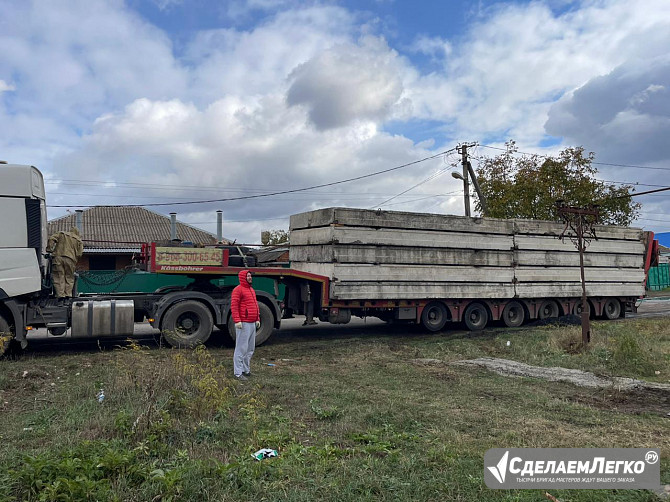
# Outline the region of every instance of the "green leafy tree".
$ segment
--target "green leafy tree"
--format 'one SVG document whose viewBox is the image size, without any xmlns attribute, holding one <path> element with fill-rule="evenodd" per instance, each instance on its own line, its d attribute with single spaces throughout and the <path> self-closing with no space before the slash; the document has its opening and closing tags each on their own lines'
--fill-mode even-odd
<svg viewBox="0 0 670 502">
<path fill-rule="evenodd" d="M 261 241 L 262 245 L 266 246 L 270 246 L 282 244 L 287 244 L 289 241 L 289 232 L 282 230 L 265 230 L 261 232 Z"/>
<path fill-rule="evenodd" d="M 505 152 L 497 156 L 484 158 L 479 167 L 477 174 L 481 189 L 487 203 L 487 216 L 499 218 L 523 218 L 553 220 L 559 220 L 556 205 L 556 200 L 563 200 L 567 205 L 585 207 L 593 204 L 599 206 L 601 223 L 627 226 L 639 216 L 640 204 L 635 202 L 631 197 L 621 197 L 635 190 L 632 185 L 624 185 L 614 186 L 596 178 L 597 170 L 592 164 L 595 157 L 593 153 L 585 154 L 583 147 L 567 148 L 554 157 L 548 157 L 536 155 L 517 155 L 517 148 L 514 141 L 509 141 Z M 481 202 L 477 201 L 476 209 L 481 213 Z"/>
</svg>

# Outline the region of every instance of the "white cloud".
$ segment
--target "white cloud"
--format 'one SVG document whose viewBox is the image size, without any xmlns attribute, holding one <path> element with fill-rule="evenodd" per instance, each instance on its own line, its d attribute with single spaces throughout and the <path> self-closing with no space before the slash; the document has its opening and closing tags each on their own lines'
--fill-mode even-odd
<svg viewBox="0 0 670 502">
<path fill-rule="evenodd" d="M 670 148 L 667 139 L 670 134 L 670 93 L 667 86 L 670 81 L 670 57 L 664 56 L 628 62 L 605 75 L 594 78 L 552 106 L 546 126 L 548 133 L 565 137 L 568 141 L 584 143 L 587 148 L 605 155 L 608 159 L 617 159 L 617 163 L 629 163 L 640 164 L 670 159 Z"/>
<path fill-rule="evenodd" d="M 286 85 L 289 74 L 297 66 L 334 45 L 347 42 L 356 31 L 354 16 L 347 11 L 337 7 L 316 7 L 282 12 L 258 26 L 248 31 L 239 31 L 232 29 L 209 30 L 198 33 L 186 49 L 186 60 L 192 68 L 192 88 L 190 92 L 192 99 L 206 105 L 228 94 L 251 96 L 281 91 Z"/>
<path fill-rule="evenodd" d="M 304 105 L 308 108 L 310 119 L 321 130 L 345 126 L 357 120 L 369 120 L 380 122 L 389 116 L 393 108 L 400 100 L 403 90 L 401 77 L 403 64 L 395 51 L 389 49 L 385 41 L 371 36 L 367 36 L 362 39 L 360 44 L 348 44 L 338 45 L 319 54 L 307 62 L 300 65 L 291 74 L 292 83 L 287 95 L 289 105 Z"/>
<path fill-rule="evenodd" d="M 113 192 L 96 186 L 88 197 L 52 196 L 51 203 L 95 203 L 112 200 L 119 202 L 214 199 L 313 185 L 377 171 L 420 158 L 459 141 L 516 138 L 522 148 L 535 147 L 547 133 L 565 138 L 565 144 L 592 144 L 600 161 L 606 155 L 667 163 L 668 97 L 667 48 L 670 44 L 670 4 L 665 0 L 588 0 L 498 4 L 473 10 L 469 31 L 459 38 L 421 35 L 407 48 L 393 46 L 394 37 L 381 32 L 386 23 L 341 7 L 319 3 L 258 0 L 245 4 L 230 2 L 245 18 L 246 29 L 226 28 L 197 32 L 174 51 L 168 34 L 151 25 L 120 0 L 101 2 L 57 0 L 50 2 L 7 2 L 0 5 L 0 18 L 13 20 L 0 32 L 0 138 L 4 159 L 40 165 L 52 178 L 109 180 L 166 185 L 136 189 L 117 183 Z M 231 224 L 225 236 L 248 242 L 258 240 L 259 228 L 278 228 L 270 218 L 320 206 L 337 205 L 373 207 L 446 166 L 439 160 L 356 183 L 273 198 L 173 208 L 187 221 L 214 221 L 213 210 L 222 208 Z M 462 196 L 419 198 L 460 188 L 448 173 L 392 202 L 417 199 L 415 203 L 388 208 L 462 213 Z M 413 124 L 431 121 L 432 137 L 415 144 L 406 137 Z M 411 60 L 418 55 L 430 58 L 434 71 L 423 75 Z M 177 0 L 155 0 L 169 11 Z M 57 192 L 83 190 L 62 185 Z M 246 16 L 251 12 L 263 12 L 263 19 Z"/>
<path fill-rule="evenodd" d="M 16 89 L 15 86 L 7 83 L 3 80 L 0 80 L 0 92 L 13 91 Z"/>
<path fill-rule="evenodd" d="M 444 59 L 444 70 L 421 77 L 408 87 L 417 115 L 434 120 L 453 121 L 452 131 L 456 134 L 481 136 L 506 134 L 528 143 L 540 140 L 545 131 L 537 128 L 537 117 L 545 117 L 550 105 L 560 96 L 582 85 L 592 78 L 607 73 L 627 61 L 666 53 L 670 40 L 670 4 L 662 0 L 636 1 L 611 1 L 586 1 L 560 14 L 556 14 L 550 7 L 540 2 L 523 5 L 498 4 L 493 10 L 484 10 L 473 24 L 470 36 L 454 49 L 451 57 Z"/>
</svg>

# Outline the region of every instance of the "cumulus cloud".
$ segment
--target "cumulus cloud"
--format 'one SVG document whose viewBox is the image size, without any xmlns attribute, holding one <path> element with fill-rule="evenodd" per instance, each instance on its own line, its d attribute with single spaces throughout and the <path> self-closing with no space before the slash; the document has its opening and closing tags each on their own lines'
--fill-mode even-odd
<svg viewBox="0 0 670 502">
<path fill-rule="evenodd" d="M 307 124 L 303 110 L 287 106 L 283 95 L 277 94 L 257 100 L 251 98 L 227 97 L 202 108 L 176 100 L 165 101 L 137 100 L 118 113 L 107 115 L 96 121 L 91 134 L 85 137 L 83 148 L 59 158 L 55 167 L 59 171 L 67 168 L 77 177 L 91 179 L 97 176 L 101 182 L 110 178 L 110 166 L 114 166 L 114 178 L 125 183 L 145 183 L 150 180 L 163 187 L 160 192 L 164 201 L 204 200 L 246 196 L 331 182 L 401 164 L 430 154 L 405 138 L 382 133 L 368 123 L 350 127 L 345 130 L 319 131 Z M 380 177 L 332 188 L 269 198 L 179 207 L 175 206 L 163 207 L 163 211 L 176 210 L 188 221 L 200 222 L 203 214 L 212 214 L 217 209 L 223 209 L 226 219 L 236 221 L 238 236 L 248 242 L 254 238 L 258 226 L 239 220 L 264 219 L 330 205 L 349 205 L 369 207 L 399 192 L 417 176 L 429 175 L 442 161 L 438 160 L 417 166 L 398 178 Z M 137 197 L 138 192 L 119 184 L 113 193 Z M 152 196 L 150 189 L 145 189 L 141 199 Z"/>
<path fill-rule="evenodd" d="M 472 21 L 471 36 L 464 39 L 443 62 L 442 70 L 423 75 L 407 87 L 414 106 L 415 117 L 451 122 L 450 132 L 475 137 L 511 136 L 526 144 L 536 144 L 546 132 L 541 127 L 552 104 L 561 96 L 583 85 L 592 78 L 611 72 L 615 67 L 640 58 L 650 58 L 666 54 L 670 39 L 670 4 L 664 0 L 634 1 L 611 1 L 577 3 L 570 9 L 552 9 L 552 5 L 541 2 L 526 4 L 499 4 L 481 11 Z"/>
<path fill-rule="evenodd" d="M 317 128 L 323 130 L 345 126 L 357 120 L 383 121 L 391 112 L 402 96 L 403 88 L 402 80 L 403 64 L 397 53 L 389 48 L 384 40 L 370 36 L 363 38 L 360 44 L 342 44 L 323 52 L 298 67 L 291 74 L 292 83 L 288 91 L 287 98 L 289 105 L 303 105 L 308 108 L 310 119 Z"/>
<path fill-rule="evenodd" d="M 329 182 L 404 164 L 466 140 L 488 141 L 515 138 L 523 149 L 535 148 L 548 134 L 564 138 L 564 145 L 592 143 L 599 160 L 629 161 L 624 155 L 643 151 L 647 157 L 635 156 L 635 163 L 670 158 L 661 137 L 669 132 L 667 48 L 670 44 L 670 4 L 665 0 L 582 0 L 565 5 L 564 0 L 497 4 L 472 11 L 467 32 L 459 39 L 418 33 L 415 43 L 398 48 L 382 23 L 355 11 L 326 3 L 277 0 L 230 2 L 218 11 L 238 9 L 245 22 L 224 23 L 224 28 L 198 31 L 180 40 L 176 50 L 168 34 L 152 25 L 121 0 L 102 1 L 2 2 L 0 17 L 13 20 L 0 33 L 0 138 L 4 159 L 40 165 L 50 179 L 95 180 L 100 184 L 82 196 L 60 195 L 85 191 L 63 183 L 49 185 L 51 204 L 72 203 L 179 201 L 244 196 Z M 286 222 L 265 219 L 332 204 L 373 207 L 447 166 L 438 160 L 353 184 L 266 199 L 158 208 L 162 211 L 177 210 L 184 221 L 214 223 L 213 210 L 222 208 L 228 224 L 225 236 L 249 242 L 257 240 L 260 228 L 286 228 Z M 463 212 L 461 194 L 433 197 L 458 190 L 459 183 L 446 174 L 389 203 L 388 209 Z M 176 0 L 154 0 L 170 14 L 185 7 Z M 430 66 L 421 66 L 417 58 L 430 59 Z"/>
<path fill-rule="evenodd" d="M 349 11 L 338 7 L 326 6 L 283 11 L 268 19 L 264 23 L 245 31 L 233 29 L 217 29 L 198 32 L 186 48 L 185 61 L 192 69 L 192 85 L 189 94 L 194 101 L 205 104 L 215 101 L 226 95 L 261 95 L 284 90 L 288 76 L 295 67 L 334 45 L 345 43 L 356 33 L 355 18 Z"/>
<path fill-rule="evenodd" d="M 605 75 L 594 78 L 551 107 L 546 125 L 546 131 L 555 136 L 563 136 L 570 142 L 582 141 L 592 150 L 605 153 L 608 158 L 619 159 L 620 163 L 648 163 L 670 158 L 670 146 L 667 141 L 670 132 L 670 56 L 653 58 L 628 62 Z"/>
</svg>

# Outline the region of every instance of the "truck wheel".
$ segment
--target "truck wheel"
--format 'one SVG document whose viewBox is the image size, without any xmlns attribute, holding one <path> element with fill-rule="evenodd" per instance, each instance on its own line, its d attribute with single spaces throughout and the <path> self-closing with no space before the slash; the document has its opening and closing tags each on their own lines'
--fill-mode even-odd
<svg viewBox="0 0 670 502">
<path fill-rule="evenodd" d="M 469 304 L 464 313 L 464 321 L 467 328 L 472 331 L 479 331 L 484 329 L 488 322 L 489 317 L 488 312 L 485 306 L 478 302 L 474 302 Z"/>
<path fill-rule="evenodd" d="M 9 323 L 0 315 L 0 356 L 4 355 L 9 348 L 13 339 L 13 335 L 10 329 Z"/>
<path fill-rule="evenodd" d="M 258 346 L 264 343 L 271 335 L 274 329 L 274 316 L 271 309 L 265 304 L 259 301 L 260 319 L 261 327 L 257 330 L 256 337 L 255 346 Z M 227 325 L 228 329 L 228 334 L 234 342 L 236 338 L 236 332 L 232 316 L 229 317 Z"/>
<path fill-rule="evenodd" d="M 211 313 L 207 307 L 203 303 L 196 301 L 190 300 L 177 303 L 170 307 L 163 318 L 161 328 L 163 337 L 171 346 L 179 348 L 193 348 L 207 341 L 211 334 L 213 325 L 213 321 Z"/>
<path fill-rule="evenodd" d="M 603 317 L 609 320 L 611 320 L 619 318 L 621 313 L 621 306 L 620 302 L 616 299 L 611 298 L 606 300 L 603 309 Z"/>
<path fill-rule="evenodd" d="M 559 306 L 555 301 L 551 300 L 546 300 L 541 303 L 538 313 L 538 318 L 542 320 L 546 319 L 557 318 L 559 317 Z"/>
<path fill-rule="evenodd" d="M 581 316 L 583 309 L 582 303 L 581 300 L 574 305 L 572 313 L 577 316 Z M 594 313 L 594 309 L 590 303 L 588 304 L 589 308 L 589 314 L 590 318 L 592 318 Z M 588 298 L 587 301 L 588 303 Z"/>
<path fill-rule="evenodd" d="M 434 301 L 426 305 L 421 314 L 421 323 L 428 331 L 437 332 L 443 328 L 448 320 L 448 312 L 446 307 L 442 302 Z"/>
<path fill-rule="evenodd" d="M 502 316 L 504 324 L 508 327 L 518 327 L 522 325 L 525 319 L 525 311 L 523 306 L 519 302 L 515 301 L 510 301 L 504 308 Z"/>
</svg>

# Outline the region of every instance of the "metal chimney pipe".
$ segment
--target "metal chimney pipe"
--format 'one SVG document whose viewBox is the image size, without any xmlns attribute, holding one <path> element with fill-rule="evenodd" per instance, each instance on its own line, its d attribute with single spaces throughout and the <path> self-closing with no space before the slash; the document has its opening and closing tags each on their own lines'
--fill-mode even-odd
<svg viewBox="0 0 670 502">
<path fill-rule="evenodd" d="M 221 243 L 223 239 L 222 236 L 222 230 L 223 224 L 222 213 L 221 209 L 216 211 L 217 217 L 217 243 Z"/>
<path fill-rule="evenodd" d="M 177 215 L 174 211 L 170 213 L 171 225 L 171 240 L 175 240 L 177 239 L 177 235 L 176 220 Z"/>
<path fill-rule="evenodd" d="M 83 235 L 83 210 L 79 209 L 78 208 L 75 212 L 75 225 L 80 234 Z"/>
</svg>

